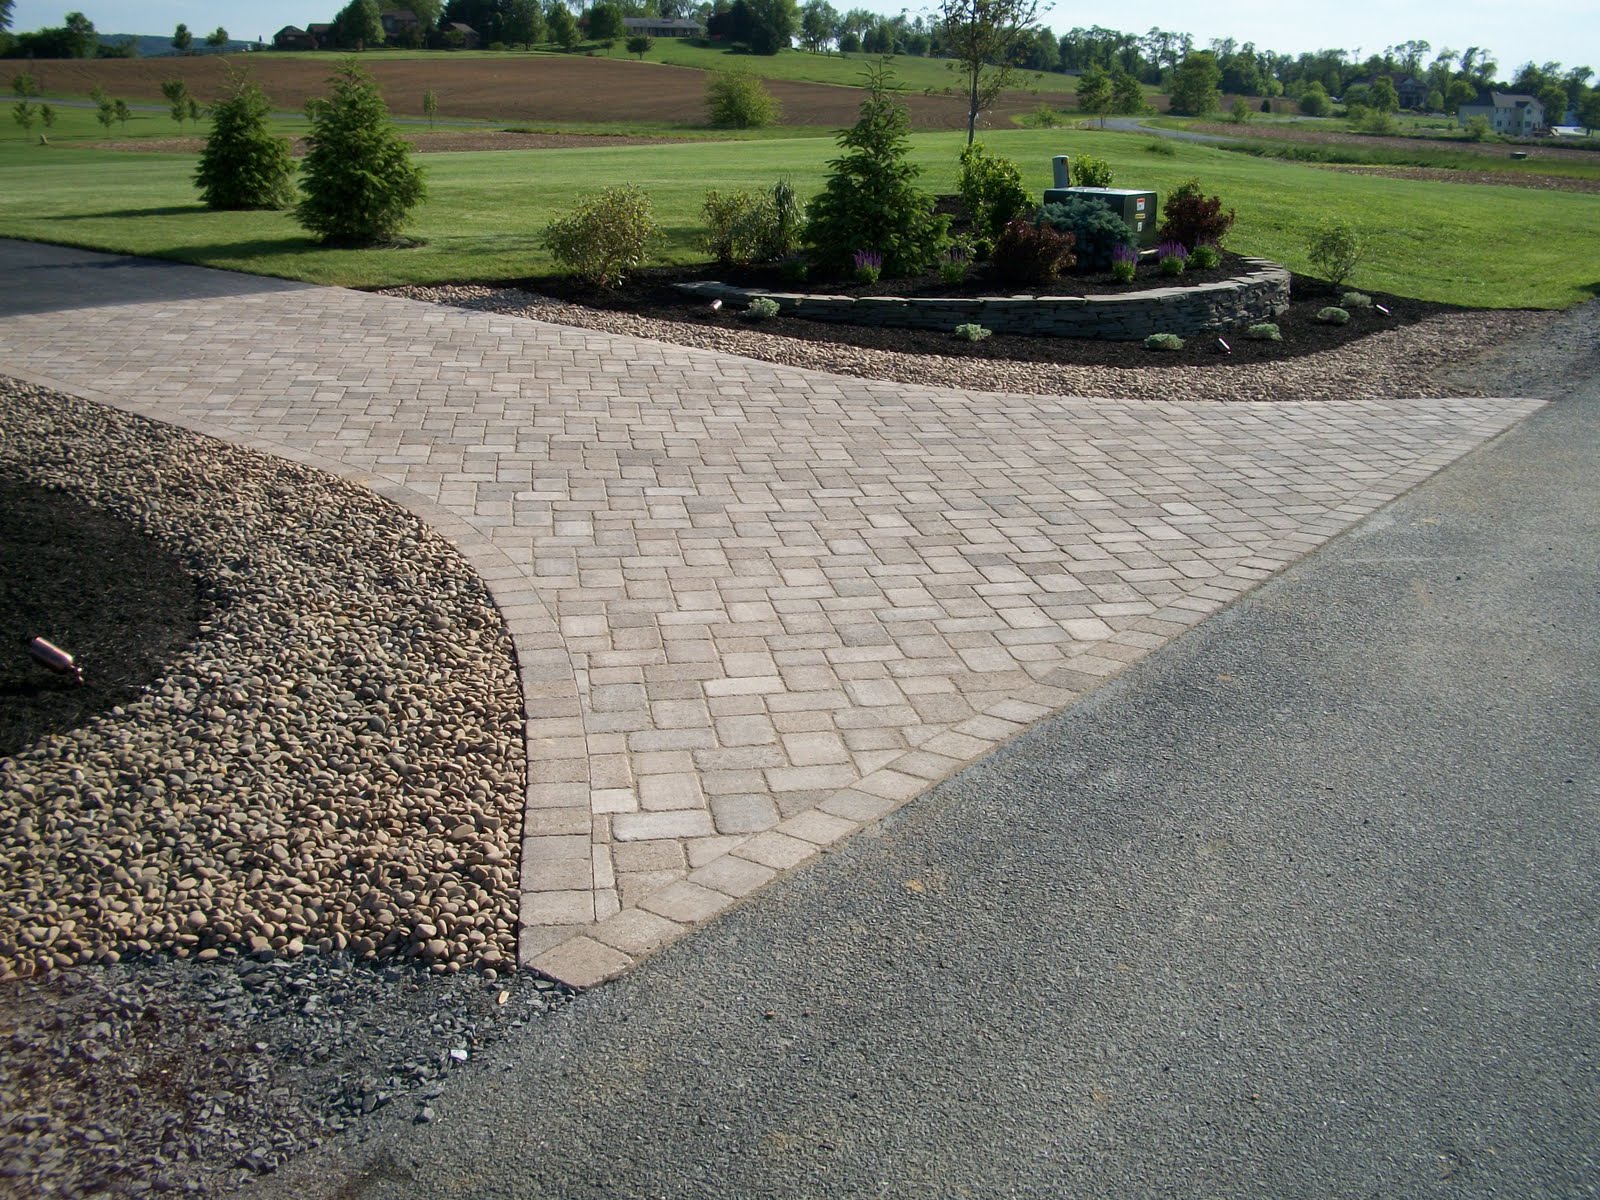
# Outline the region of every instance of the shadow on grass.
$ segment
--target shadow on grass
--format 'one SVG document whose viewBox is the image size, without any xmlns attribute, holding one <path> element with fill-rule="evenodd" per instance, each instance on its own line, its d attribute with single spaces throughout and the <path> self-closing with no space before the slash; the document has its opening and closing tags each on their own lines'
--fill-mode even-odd
<svg viewBox="0 0 1600 1200">
<path fill-rule="evenodd" d="M 199 204 L 181 205 L 64 214 L 51 218 L 63 222 L 99 220 L 104 219 L 130 219 L 169 216 L 196 215 L 210 211 L 203 205 Z"/>
</svg>

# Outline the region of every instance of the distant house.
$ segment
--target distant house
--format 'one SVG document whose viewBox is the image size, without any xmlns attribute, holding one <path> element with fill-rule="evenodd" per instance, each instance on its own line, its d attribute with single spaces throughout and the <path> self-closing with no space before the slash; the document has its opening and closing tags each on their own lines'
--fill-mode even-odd
<svg viewBox="0 0 1600 1200">
<path fill-rule="evenodd" d="M 307 26 L 308 35 L 316 42 L 316 48 L 334 49 L 335 45 L 334 27 L 332 23 L 313 23 Z"/>
<path fill-rule="evenodd" d="M 630 17 L 623 20 L 625 32 L 629 36 L 646 36 L 654 38 L 693 38 L 703 36 L 704 29 L 699 21 L 686 18 Z"/>
<path fill-rule="evenodd" d="M 274 36 L 272 42 L 274 50 L 315 50 L 319 48 L 318 40 L 309 31 L 290 25 L 280 29 Z"/>
<path fill-rule="evenodd" d="M 1426 105 L 1428 86 L 1409 76 L 1402 78 L 1391 75 L 1379 75 L 1368 79 L 1351 80 L 1346 86 L 1346 90 L 1352 87 L 1359 86 L 1370 88 L 1381 80 L 1388 80 L 1394 88 L 1401 109 L 1423 109 Z"/>
<path fill-rule="evenodd" d="M 405 9 L 386 9 L 379 14 L 386 39 L 402 39 L 420 27 L 420 20 L 415 13 Z"/>
<path fill-rule="evenodd" d="M 440 34 L 448 45 L 457 45 L 463 49 L 478 49 L 481 45 L 481 36 L 472 26 L 459 22 L 448 22 L 440 27 Z"/>
<path fill-rule="evenodd" d="M 1547 128 L 1545 106 L 1534 96 L 1503 93 L 1490 90 L 1482 92 L 1473 102 L 1461 105 L 1458 111 L 1458 122 L 1465 128 L 1473 117 L 1480 116 L 1487 118 L 1492 132 L 1517 136 L 1530 136 Z"/>
</svg>

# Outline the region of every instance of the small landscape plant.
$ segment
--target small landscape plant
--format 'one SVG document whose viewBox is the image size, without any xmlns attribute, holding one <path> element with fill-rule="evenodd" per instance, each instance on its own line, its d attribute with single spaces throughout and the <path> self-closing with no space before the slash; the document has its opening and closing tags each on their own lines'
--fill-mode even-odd
<svg viewBox="0 0 1600 1200">
<path fill-rule="evenodd" d="M 1074 239 L 1074 251 L 1079 268 L 1084 271 L 1105 271 L 1110 269 L 1113 253 L 1118 245 L 1135 246 L 1135 234 L 1120 216 L 1098 200 L 1085 196 L 1074 196 L 1063 202 L 1047 204 L 1039 210 L 1041 220 L 1060 232 L 1070 233 Z"/>
<path fill-rule="evenodd" d="M 1188 253 L 1185 246 L 1180 242 L 1169 240 L 1161 243 L 1157 249 L 1157 257 L 1158 267 L 1162 274 L 1169 276 L 1177 276 L 1182 274 L 1186 268 Z"/>
<path fill-rule="evenodd" d="M 1144 148 L 1146 153 L 1163 157 L 1174 157 L 1178 153 L 1175 145 L 1167 139 L 1159 138 L 1147 144 Z"/>
<path fill-rule="evenodd" d="M 1175 334 L 1164 332 L 1149 335 L 1143 343 L 1146 349 L 1171 352 L 1182 350 L 1185 344 L 1184 339 Z"/>
<path fill-rule="evenodd" d="M 1343 294 L 1340 300 L 1340 307 L 1347 309 L 1363 309 L 1373 307 L 1374 301 L 1369 295 L 1356 291 L 1351 291 Z"/>
<path fill-rule="evenodd" d="M 422 172 L 411 160 L 410 148 L 396 133 L 374 80 L 351 59 L 340 66 L 331 80 L 332 96 L 310 100 L 306 109 L 312 124 L 301 169 L 302 198 L 294 213 L 299 223 L 325 242 L 354 245 L 374 245 L 395 238 L 413 208 L 426 194 Z"/>
<path fill-rule="evenodd" d="M 1011 160 L 989 154 L 981 142 L 975 142 L 961 151 L 957 188 L 967 208 L 974 229 L 979 235 L 992 240 L 998 237 L 1012 218 L 1029 207 L 1031 199 L 1022 182 L 1019 170 Z"/>
<path fill-rule="evenodd" d="M 1132 283 L 1135 277 L 1138 260 L 1138 252 L 1132 245 L 1118 244 L 1113 250 L 1110 270 L 1113 278 L 1119 283 Z"/>
<path fill-rule="evenodd" d="M 750 301 L 745 311 L 747 319 L 758 322 L 777 316 L 780 311 L 779 303 L 769 297 L 756 297 Z"/>
<path fill-rule="evenodd" d="M 1316 314 L 1316 319 L 1322 323 L 1341 326 L 1346 324 L 1351 320 L 1349 311 L 1339 307 L 1330 306 L 1322 309 Z"/>
<path fill-rule="evenodd" d="M 964 281 L 967 277 L 970 267 L 970 252 L 964 244 L 954 244 L 947 249 L 946 257 L 939 267 L 940 279 L 948 285 L 955 285 Z"/>
<path fill-rule="evenodd" d="M 558 264 L 598 287 L 616 287 L 628 273 L 640 266 L 661 235 L 649 197 L 635 185 L 618 185 L 584 198 L 570 214 L 549 224 L 544 233 L 544 244 Z"/>
<path fill-rule="evenodd" d="M 1100 188 L 1109 188 L 1113 186 L 1114 174 L 1111 165 L 1104 159 L 1091 155 L 1077 155 L 1071 161 L 1071 176 L 1074 185 L 1079 187 Z"/>
<path fill-rule="evenodd" d="M 1314 268 L 1337 289 L 1353 272 L 1363 253 L 1361 238 L 1349 224 L 1324 221 L 1311 237 L 1308 247 L 1308 257 Z"/>
<path fill-rule="evenodd" d="M 1055 108 L 1047 104 L 1041 104 L 1022 119 L 1023 124 L 1029 128 L 1044 129 L 1058 128 L 1062 123 L 1062 114 Z"/>
<path fill-rule="evenodd" d="M 800 283 L 806 281 L 809 275 L 809 263 L 801 256 L 797 254 L 791 254 L 781 260 L 779 266 L 780 275 L 785 280 L 792 283 Z"/>
<path fill-rule="evenodd" d="M 991 330 L 977 323 L 965 323 L 955 327 L 954 334 L 958 339 L 970 342 L 977 342 L 988 338 L 993 334 Z"/>
<path fill-rule="evenodd" d="M 266 125 L 272 106 L 260 88 L 240 73 L 230 73 L 227 92 L 213 107 L 212 125 L 194 177 L 205 205 L 216 210 L 283 209 L 294 202 L 293 175 L 295 168 L 288 138 L 271 136 Z"/>
<path fill-rule="evenodd" d="M 995 245 L 991 265 L 996 279 L 1002 282 L 1018 284 L 1035 284 L 1048 282 L 1075 264 L 1074 246 L 1075 239 L 1072 233 L 1060 231 L 1045 221 L 1036 221 L 1024 216 L 1017 216 L 1008 224 Z"/>
<path fill-rule="evenodd" d="M 781 115 L 781 106 L 755 74 L 743 69 L 713 74 L 706 86 L 706 105 L 710 125 L 723 128 L 760 128 L 777 124 Z"/>
<path fill-rule="evenodd" d="M 860 282 L 868 284 L 876 283 L 882 276 L 884 257 L 880 251 L 856 250 L 853 256 L 853 277 Z"/>
<path fill-rule="evenodd" d="M 1279 342 L 1283 340 L 1279 326 L 1275 323 L 1265 322 L 1250 325 L 1246 331 L 1246 337 L 1251 340 Z"/>
<path fill-rule="evenodd" d="M 721 265 L 745 265 L 775 257 L 777 216 L 771 196 L 740 189 L 725 193 L 713 190 L 707 192 L 702 208 L 707 227 L 705 246 Z"/>
<path fill-rule="evenodd" d="M 1214 244 L 1202 242 L 1194 247 L 1189 256 L 1188 265 L 1191 269 L 1200 270 L 1208 270 L 1216 267 L 1221 262 L 1221 255 L 1219 250 Z"/>
<path fill-rule="evenodd" d="M 1205 197 L 1198 180 L 1189 180 L 1169 194 L 1163 206 L 1164 221 L 1158 233 L 1162 239 L 1176 241 L 1188 246 L 1210 243 L 1220 248 L 1237 215 L 1232 209 L 1224 213 L 1219 197 Z"/>
</svg>

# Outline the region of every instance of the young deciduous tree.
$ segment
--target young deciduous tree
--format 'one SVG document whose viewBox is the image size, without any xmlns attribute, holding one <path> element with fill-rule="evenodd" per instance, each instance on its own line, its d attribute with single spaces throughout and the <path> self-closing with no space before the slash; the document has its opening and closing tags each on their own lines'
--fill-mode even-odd
<svg viewBox="0 0 1600 1200">
<path fill-rule="evenodd" d="M 337 14 L 332 25 L 335 39 L 341 47 L 363 51 L 367 45 L 381 45 L 385 38 L 380 11 L 376 0 L 350 0 L 349 4 Z"/>
<path fill-rule="evenodd" d="M 163 97 L 169 102 L 169 111 L 175 122 L 179 124 L 181 131 L 182 125 L 188 114 L 191 99 L 186 82 L 181 79 L 170 79 L 162 82 L 160 86 Z"/>
<path fill-rule="evenodd" d="M 230 74 L 227 93 L 213 106 L 211 131 L 201 155 L 194 179 L 206 206 L 216 210 L 276 209 L 288 207 L 294 200 L 292 181 L 294 166 L 288 139 L 269 134 L 270 103 L 259 87 L 240 72 Z"/>
<path fill-rule="evenodd" d="M 225 47 L 229 40 L 228 31 L 220 25 L 205 37 L 206 44 L 214 50 L 219 51 Z"/>
<path fill-rule="evenodd" d="M 575 19 L 569 9 L 558 0 L 552 6 L 547 15 L 547 26 L 551 40 L 564 50 L 572 50 L 578 43 L 579 33 Z"/>
<path fill-rule="evenodd" d="M 125 132 L 131 117 L 131 109 L 125 100 L 119 98 L 112 101 L 117 121 Z"/>
<path fill-rule="evenodd" d="M 345 244 L 371 244 L 392 239 L 403 226 L 411 209 L 426 196 L 421 170 L 412 163 L 409 146 L 398 138 L 374 81 L 352 59 L 345 62 L 331 79 L 332 96 L 313 100 L 306 106 L 312 125 L 302 169 L 302 199 L 295 211 L 300 223 L 324 241 Z"/>
<path fill-rule="evenodd" d="M 978 118 L 983 109 L 991 105 L 1009 83 L 1032 38 L 1032 29 L 1038 10 L 1038 0 L 942 0 L 938 19 L 946 54 L 953 60 L 949 66 L 962 77 L 968 100 L 967 144 L 973 143 Z"/>
<path fill-rule="evenodd" d="M 637 35 L 628 38 L 626 44 L 627 51 L 634 54 L 641 62 L 644 55 L 649 52 L 653 45 L 653 39 L 645 35 Z"/>
<path fill-rule="evenodd" d="M 1219 85 L 1221 74 L 1215 55 L 1208 51 L 1195 51 L 1187 55 L 1174 73 L 1169 92 L 1170 108 L 1175 113 L 1199 116 L 1215 111 L 1220 105 Z"/>
<path fill-rule="evenodd" d="M 1112 109 L 1113 96 L 1110 76 L 1097 63 L 1084 71 L 1080 78 L 1076 93 L 1079 109 L 1086 116 L 1099 117 L 1103 127 L 1105 115 Z"/>
<path fill-rule="evenodd" d="M 193 35 L 185 23 L 179 23 L 176 27 L 171 43 L 174 49 L 180 54 L 189 54 L 193 45 Z"/>
<path fill-rule="evenodd" d="M 609 49 L 623 35 L 625 28 L 621 9 L 615 4 L 602 2 L 594 5 L 587 13 L 588 37 Z"/>
<path fill-rule="evenodd" d="M 422 102 L 423 114 L 428 121 L 431 129 L 434 125 L 438 114 L 438 100 L 434 91 L 430 89 L 425 91 Z"/>
</svg>

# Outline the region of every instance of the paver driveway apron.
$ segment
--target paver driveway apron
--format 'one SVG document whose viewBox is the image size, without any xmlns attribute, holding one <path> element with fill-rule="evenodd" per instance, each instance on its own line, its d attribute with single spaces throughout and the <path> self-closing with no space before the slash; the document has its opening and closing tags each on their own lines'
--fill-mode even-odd
<svg viewBox="0 0 1600 1200">
<path fill-rule="evenodd" d="M 1469 400 L 1249 405 L 1115 402 L 933 390 L 813 373 L 628 338 L 351 292 L 265 282 L 247 295 L 90 307 L 0 319 L 7 372 L 358 477 L 421 514 L 462 547 L 491 586 L 516 639 L 527 714 L 529 776 L 521 888 L 521 960 L 577 985 L 594 984 L 892 809 L 1155 648 L 1537 406 L 1534 402 Z"/>
</svg>

